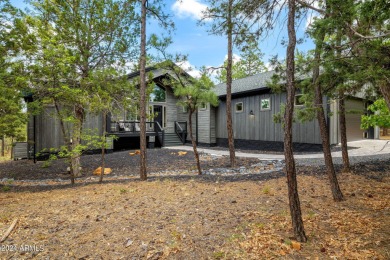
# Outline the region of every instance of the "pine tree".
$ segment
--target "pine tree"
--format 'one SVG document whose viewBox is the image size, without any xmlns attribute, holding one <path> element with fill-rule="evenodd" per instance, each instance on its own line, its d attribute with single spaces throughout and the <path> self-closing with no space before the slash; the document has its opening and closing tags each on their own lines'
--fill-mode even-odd
<svg viewBox="0 0 390 260">
<path fill-rule="evenodd" d="M 288 0 L 288 33 L 289 41 L 287 49 L 286 67 L 287 87 L 287 97 L 286 108 L 284 118 L 284 151 L 286 167 L 286 171 L 288 186 L 288 192 L 290 211 L 294 234 L 297 240 L 301 242 L 306 242 L 307 240 L 304 229 L 298 192 L 296 173 L 295 160 L 293 155 L 292 138 L 292 127 L 294 106 L 295 88 L 295 62 L 294 57 L 296 42 L 295 22 L 296 8 L 296 4 L 295 0 Z"/>
</svg>

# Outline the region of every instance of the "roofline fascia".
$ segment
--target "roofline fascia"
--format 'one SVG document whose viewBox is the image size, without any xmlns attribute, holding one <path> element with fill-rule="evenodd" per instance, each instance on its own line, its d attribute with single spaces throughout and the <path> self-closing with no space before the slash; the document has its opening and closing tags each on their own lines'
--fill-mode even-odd
<svg viewBox="0 0 390 260">
<path fill-rule="evenodd" d="M 272 91 L 271 88 L 267 87 L 261 87 L 263 88 L 258 88 L 241 92 L 233 93 L 232 94 L 232 98 L 235 98 L 245 96 L 251 96 L 259 94 L 263 94 L 268 93 Z M 226 99 L 226 94 L 222 95 L 219 95 L 218 98 L 222 99 Z"/>
</svg>

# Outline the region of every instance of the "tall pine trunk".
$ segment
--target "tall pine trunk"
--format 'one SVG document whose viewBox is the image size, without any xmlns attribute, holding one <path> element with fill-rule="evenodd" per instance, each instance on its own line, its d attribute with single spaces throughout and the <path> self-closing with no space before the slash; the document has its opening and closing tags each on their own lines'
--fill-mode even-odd
<svg viewBox="0 0 390 260">
<path fill-rule="evenodd" d="M 295 91 L 294 80 L 295 68 L 294 53 L 296 44 L 295 21 L 295 0 L 289 0 L 288 5 L 289 9 L 288 14 L 288 33 L 289 41 L 287 49 L 287 98 L 286 109 L 284 117 L 285 121 L 284 132 L 284 150 L 288 188 L 288 192 L 290 211 L 294 235 L 297 240 L 301 242 L 306 242 L 307 238 L 305 234 L 301 211 L 296 174 L 295 162 L 293 153 L 292 140 L 292 128 Z"/>
<path fill-rule="evenodd" d="M 330 184 L 333 197 L 334 201 L 341 201 L 344 199 L 340 188 L 338 182 L 333 163 L 331 154 L 329 133 L 324 110 L 323 107 L 323 102 L 322 91 L 320 81 L 320 65 L 322 45 L 323 41 L 325 37 L 325 31 L 319 32 L 318 38 L 316 43 L 313 72 L 313 80 L 315 91 L 315 102 L 317 119 L 319 124 L 323 150 L 326 169 Z"/>
<path fill-rule="evenodd" d="M 348 152 L 346 127 L 345 108 L 345 97 L 344 90 L 342 87 L 339 91 L 338 113 L 339 118 L 340 138 L 341 148 L 342 152 L 343 166 L 343 172 L 350 172 L 350 165 Z M 337 46 L 341 46 L 341 40 L 342 36 L 340 30 L 338 30 L 337 33 L 336 38 Z M 336 55 L 338 59 L 342 59 L 342 52 L 340 48 L 339 47 L 336 51 Z M 344 82 L 343 78 L 340 82 Z"/>
<path fill-rule="evenodd" d="M 145 70 L 146 68 L 146 6 L 147 0 L 142 0 L 141 15 L 141 42 L 140 65 L 140 179 L 143 180 L 147 179 L 146 142 L 146 74 Z"/>
<path fill-rule="evenodd" d="M 227 124 L 228 144 L 229 148 L 230 160 L 231 167 L 236 167 L 234 140 L 234 136 L 232 122 L 231 99 L 232 75 L 232 47 L 233 43 L 232 36 L 232 10 L 233 0 L 229 0 L 227 23 L 228 28 L 227 32 L 228 42 L 228 52 L 226 73 L 226 89 L 227 87 L 226 96 L 226 104 Z"/>
<path fill-rule="evenodd" d="M 105 169 L 105 152 L 107 139 L 106 136 L 106 132 L 107 116 L 107 112 L 103 112 L 102 129 L 102 135 L 103 141 L 102 139 L 101 156 L 101 170 L 99 180 L 100 183 L 104 182 L 103 181 L 103 177 Z"/>
<path fill-rule="evenodd" d="M 390 112 L 390 80 L 386 79 L 388 80 L 383 80 L 379 85 L 380 90 L 385 100 L 389 110 Z"/>
<path fill-rule="evenodd" d="M 54 102 L 56 110 L 57 115 L 59 119 L 62 133 L 63 134 L 64 142 L 66 144 L 69 154 L 72 150 L 72 144 L 70 140 L 66 131 L 66 129 L 64 121 L 61 115 L 60 109 L 57 101 L 55 99 Z M 71 177 L 71 183 L 74 184 L 74 178 L 72 162 L 72 157 L 70 154 L 68 158 L 69 160 L 69 166 Z"/>
<path fill-rule="evenodd" d="M 1 156 L 4 157 L 5 155 L 5 138 L 4 134 L 1 138 L 2 143 L 1 146 Z"/>
<path fill-rule="evenodd" d="M 343 172 L 350 172 L 350 165 L 348 152 L 347 141 L 346 127 L 345 108 L 345 96 L 343 91 L 341 90 L 339 93 L 339 104 L 338 102 L 340 132 L 340 139 L 342 152 L 343 166 Z"/>
<path fill-rule="evenodd" d="M 80 144 L 81 146 L 81 141 L 82 125 L 84 118 L 84 110 L 80 105 L 76 105 L 75 108 L 75 122 L 73 126 L 73 130 L 72 137 L 73 137 L 71 145 L 71 182 L 73 185 L 75 181 L 75 177 L 80 177 L 81 175 L 81 168 L 80 157 L 81 155 L 79 149 Z"/>
<path fill-rule="evenodd" d="M 193 112 L 190 108 L 189 115 L 189 132 L 191 141 L 193 148 L 194 153 L 197 165 L 198 175 L 200 175 L 202 174 L 199 157 L 199 154 L 198 154 L 196 142 L 193 137 L 192 124 L 192 117 L 194 110 Z"/>
</svg>

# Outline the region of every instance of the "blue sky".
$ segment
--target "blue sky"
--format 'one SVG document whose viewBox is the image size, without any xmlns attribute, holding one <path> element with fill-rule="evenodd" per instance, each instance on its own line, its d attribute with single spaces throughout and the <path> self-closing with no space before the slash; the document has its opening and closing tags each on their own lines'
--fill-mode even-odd
<svg viewBox="0 0 390 260">
<path fill-rule="evenodd" d="M 206 27 L 197 26 L 197 20 L 201 18 L 201 13 L 207 6 L 203 0 L 183 0 L 179 1 L 173 0 L 164 1 L 166 12 L 170 14 L 175 24 L 176 29 L 173 35 L 173 43 L 169 50 L 173 52 L 178 52 L 182 54 L 188 54 L 188 62 L 187 66 L 198 68 L 202 66 L 210 66 L 219 67 L 223 62 L 227 53 L 227 42 L 225 38 L 220 36 L 209 35 Z M 260 48 L 265 55 L 263 60 L 266 64 L 272 56 L 277 55 L 281 58 L 285 58 L 286 48 L 281 45 L 281 41 L 287 39 L 287 31 L 286 27 L 277 26 L 274 32 L 270 33 L 263 41 L 259 42 Z M 297 31 L 298 37 L 302 37 L 309 19 L 304 18 L 301 22 L 301 24 Z M 313 48 L 313 44 L 309 39 L 305 42 L 297 47 L 300 51 L 304 51 Z M 160 33 L 160 29 L 154 22 L 147 27 L 150 33 Z M 20 8 L 24 8 L 26 6 L 22 0 L 11 0 L 12 4 Z M 234 51 L 236 55 L 240 54 L 236 51 Z M 196 70 L 192 73 L 196 76 Z"/>
</svg>

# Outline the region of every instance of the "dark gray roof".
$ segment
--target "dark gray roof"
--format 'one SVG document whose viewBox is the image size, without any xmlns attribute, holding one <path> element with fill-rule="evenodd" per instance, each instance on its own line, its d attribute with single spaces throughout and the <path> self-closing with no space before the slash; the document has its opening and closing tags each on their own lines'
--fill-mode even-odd
<svg viewBox="0 0 390 260">
<path fill-rule="evenodd" d="M 177 65 L 171 61 L 168 60 L 152 66 L 150 66 L 145 68 L 145 71 L 148 76 L 148 73 L 152 73 L 153 79 L 157 78 L 161 76 L 169 74 L 171 76 L 175 78 L 176 78 L 176 75 L 172 72 L 173 67 L 179 68 L 184 76 L 191 78 L 191 76 Z M 136 72 L 129 73 L 127 76 L 129 80 L 135 79 L 135 78 L 140 76 L 140 71 L 134 71 Z"/>
<path fill-rule="evenodd" d="M 240 93 L 247 92 L 259 89 L 264 89 L 268 88 L 267 86 L 267 82 L 270 82 L 272 75 L 276 72 L 272 71 L 269 71 L 261 73 L 251 76 L 249 76 L 245 78 L 234 80 L 232 83 L 232 94 L 236 94 Z M 222 96 L 226 95 L 226 83 L 222 83 L 215 86 L 214 91 L 217 95 L 218 96 Z"/>
</svg>

